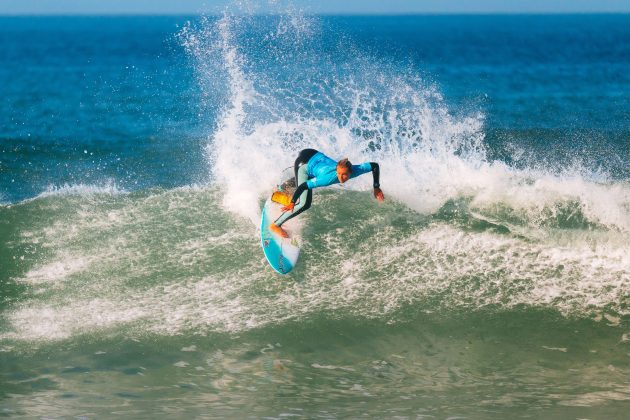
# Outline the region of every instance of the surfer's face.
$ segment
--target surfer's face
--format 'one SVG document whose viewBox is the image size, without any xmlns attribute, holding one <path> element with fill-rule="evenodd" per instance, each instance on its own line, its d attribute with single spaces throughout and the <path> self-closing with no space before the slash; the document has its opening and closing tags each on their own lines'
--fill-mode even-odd
<svg viewBox="0 0 630 420">
<path fill-rule="evenodd" d="M 340 183 L 345 183 L 349 178 L 351 174 L 351 170 L 346 167 L 337 165 L 337 173 L 338 179 Z"/>
</svg>

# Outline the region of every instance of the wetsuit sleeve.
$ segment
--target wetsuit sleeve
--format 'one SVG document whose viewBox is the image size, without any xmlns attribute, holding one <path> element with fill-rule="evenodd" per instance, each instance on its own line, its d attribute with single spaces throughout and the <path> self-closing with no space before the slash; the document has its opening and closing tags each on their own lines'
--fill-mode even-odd
<svg viewBox="0 0 630 420">
<path fill-rule="evenodd" d="M 366 173 L 372 172 L 373 176 L 373 188 L 379 188 L 380 186 L 379 180 L 380 176 L 380 170 L 379 165 L 375 162 L 366 162 L 359 165 L 353 165 L 351 178 L 353 178 Z"/>
<path fill-rule="evenodd" d="M 380 184 L 379 180 L 380 176 L 380 168 L 377 162 L 369 162 L 373 176 L 373 188 L 380 188 Z"/>
</svg>

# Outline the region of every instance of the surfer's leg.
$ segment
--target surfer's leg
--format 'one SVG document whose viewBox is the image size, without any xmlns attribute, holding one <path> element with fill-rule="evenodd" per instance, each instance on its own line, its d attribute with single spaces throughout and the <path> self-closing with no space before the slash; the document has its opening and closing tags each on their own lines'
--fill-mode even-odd
<svg viewBox="0 0 630 420">
<path fill-rule="evenodd" d="M 285 212 L 275 221 L 275 225 L 279 226 L 288 220 L 292 218 L 297 216 L 310 208 L 312 201 L 312 190 L 308 189 L 300 196 L 300 201 L 294 208 L 293 212 Z"/>
<path fill-rule="evenodd" d="M 280 227 L 283 223 L 292 218 L 307 210 L 311 206 L 312 200 L 312 189 L 306 189 L 300 196 L 298 201 L 295 205 L 293 211 L 288 211 L 283 213 L 274 223 L 276 226 Z M 297 167 L 296 176 L 298 185 L 304 182 L 308 179 L 307 170 L 306 164 L 302 164 Z"/>
<path fill-rule="evenodd" d="M 286 238 L 289 236 L 281 227 L 283 223 L 310 208 L 312 201 L 312 192 L 310 189 L 306 189 L 300 196 L 292 211 L 283 212 L 275 222 L 270 225 L 270 230 L 280 236 Z M 308 162 L 318 151 L 314 149 L 303 149 L 298 155 L 294 164 L 294 170 L 296 182 L 296 186 L 300 185 L 308 180 L 308 175 L 307 166 Z"/>
<path fill-rule="evenodd" d="M 312 190 L 308 189 L 300 197 L 300 202 L 294 207 L 293 211 L 288 211 L 283 213 L 274 223 L 275 225 L 279 227 L 288 220 L 297 216 L 310 208 L 312 201 Z"/>
</svg>

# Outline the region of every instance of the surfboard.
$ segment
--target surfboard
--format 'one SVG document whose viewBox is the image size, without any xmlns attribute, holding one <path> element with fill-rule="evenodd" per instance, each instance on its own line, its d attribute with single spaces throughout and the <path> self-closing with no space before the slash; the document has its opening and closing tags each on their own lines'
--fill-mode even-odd
<svg viewBox="0 0 630 420">
<path fill-rule="evenodd" d="M 266 201 L 262 210 L 261 224 L 260 231 L 262 248 L 266 258 L 272 268 L 280 274 L 287 274 L 292 271 L 297 263 L 299 257 L 301 244 L 301 224 L 297 218 L 291 219 L 282 225 L 283 229 L 288 233 L 289 238 L 283 238 L 271 232 L 268 227 L 282 214 L 281 209 L 286 201 L 290 199 L 295 189 L 295 181 L 292 167 L 283 172 L 280 182 L 279 182 L 271 195 Z"/>
</svg>

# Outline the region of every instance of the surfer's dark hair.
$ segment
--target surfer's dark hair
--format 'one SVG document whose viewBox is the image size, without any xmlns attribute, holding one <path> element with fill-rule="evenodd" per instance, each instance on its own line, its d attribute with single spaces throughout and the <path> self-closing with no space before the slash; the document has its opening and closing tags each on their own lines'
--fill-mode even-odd
<svg viewBox="0 0 630 420">
<path fill-rule="evenodd" d="M 351 173 L 352 171 L 352 165 L 348 158 L 341 159 L 337 164 L 338 167 L 343 167 L 347 168 Z"/>
</svg>

